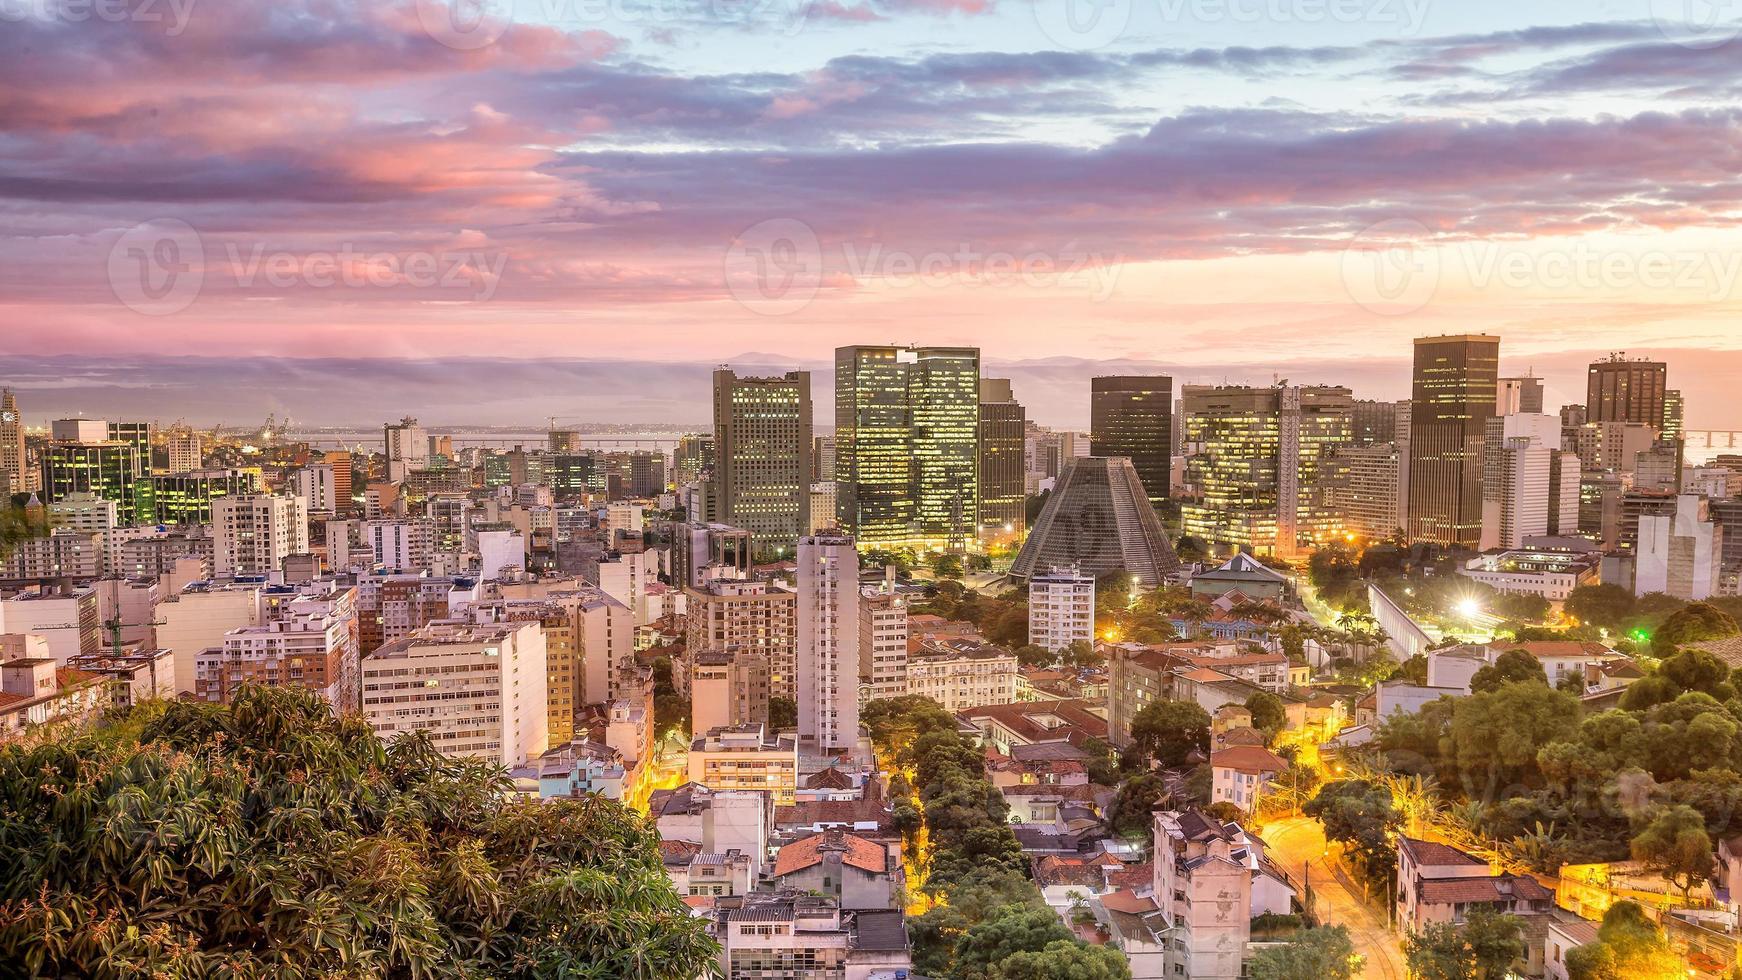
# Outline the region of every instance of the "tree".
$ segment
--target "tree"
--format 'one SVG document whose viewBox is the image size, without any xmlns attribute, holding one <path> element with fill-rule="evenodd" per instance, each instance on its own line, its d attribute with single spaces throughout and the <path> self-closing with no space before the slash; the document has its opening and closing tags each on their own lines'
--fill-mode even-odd
<svg viewBox="0 0 1742 980">
<path fill-rule="evenodd" d="M 1546 687 L 1548 683 L 1546 673 L 1537 658 L 1524 650 L 1511 650 L 1503 653 L 1491 664 L 1483 665 L 1472 677 L 1470 687 L 1472 693 L 1484 693 L 1497 690 L 1506 684 L 1520 682 L 1539 683 Z"/>
<path fill-rule="evenodd" d="M 1742 633 L 1742 628 L 1734 618 L 1710 603 L 1694 602 L 1670 614 L 1652 634 L 1652 645 L 1654 650 L 1662 653 L 1687 644 L 1733 636 Z"/>
<path fill-rule="evenodd" d="M 1043 668 L 1052 666 L 1057 660 L 1057 655 L 1052 651 L 1040 646 L 1032 644 L 1028 644 L 1018 648 L 1015 652 L 1019 664 L 1024 667 Z"/>
<path fill-rule="evenodd" d="M 1514 916 L 1498 913 L 1484 905 L 1470 909 L 1464 924 L 1445 923 L 1429 925 L 1421 933 L 1405 937 L 1405 955 L 1410 974 L 1422 980 L 1500 980 L 1510 974 L 1513 964 L 1524 957 L 1526 952 L 1523 921 Z"/>
<path fill-rule="evenodd" d="M 1405 660 L 1400 664 L 1394 677 L 1399 677 L 1416 686 L 1426 686 L 1428 678 L 1428 659 L 1425 654 L 1418 653 Z"/>
<path fill-rule="evenodd" d="M 1680 692 L 1696 691 L 1710 695 L 1718 701 L 1727 701 L 1736 696 L 1736 689 L 1729 679 L 1731 673 L 1727 663 L 1705 650 L 1686 649 L 1666 658 L 1659 666 L 1658 675 L 1674 683 Z"/>
<path fill-rule="evenodd" d="M 1261 691 L 1250 695 L 1243 706 L 1251 713 L 1253 727 L 1263 732 L 1271 739 L 1287 725 L 1286 708 L 1280 697 L 1267 691 Z"/>
<path fill-rule="evenodd" d="M 1074 941 L 1059 940 L 1049 944 L 1043 950 L 1018 952 L 992 968 L 987 980 L 1130 980 L 1131 974 L 1128 960 L 1117 950 L 1107 946 L 1089 945 Z"/>
<path fill-rule="evenodd" d="M 718 946 L 679 900 L 663 870 L 656 831 L 631 810 L 597 795 L 540 802 L 518 799 L 498 764 L 442 757 L 425 733 L 407 733 L 386 744 L 356 715 L 337 719 L 319 696 L 286 688 L 244 687 L 229 706 L 189 702 L 144 705 L 122 718 L 83 730 L 62 727 L 0 747 L 0 797 L 8 802 L 0 827 L 0 959 L 34 976 L 414 977 L 694 976 L 717 959 Z"/>
<path fill-rule="evenodd" d="M 956 944 L 956 972 L 965 977 L 982 976 L 996 963 L 1020 951 L 1042 949 L 1055 940 L 1069 940 L 1073 938 L 1056 913 L 1043 904 L 1009 905 L 993 916 L 967 930 Z"/>
<path fill-rule="evenodd" d="M 1211 716 L 1195 702 L 1162 700 L 1145 705 L 1133 718 L 1131 732 L 1134 745 L 1166 768 L 1176 768 L 1184 765 L 1189 755 L 1195 751 L 1208 756 Z"/>
<path fill-rule="evenodd" d="M 1713 845 L 1701 814 L 1690 806 L 1679 805 L 1666 808 L 1640 833 L 1630 841 L 1630 853 L 1634 860 L 1643 862 L 1648 870 L 1657 872 L 1682 888 L 1686 899 L 1694 885 L 1711 878 L 1714 869 Z"/>
<path fill-rule="evenodd" d="M 1069 665 L 1078 669 L 1087 669 L 1097 667 L 1104 663 L 1105 659 L 1094 647 L 1092 643 L 1081 640 L 1077 640 L 1068 645 L 1064 652 L 1064 659 Z"/>
<path fill-rule="evenodd" d="M 963 563 L 961 557 L 947 552 L 934 555 L 929 564 L 935 577 L 939 579 L 960 579 L 964 573 Z"/>
<path fill-rule="evenodd" d="M 1362 957 L 1356 956 L 1347 928 L 1343 926 L 1329 926 L 1300 931 L 1285 945 L 1265 948 L 1251 958 L 1248 973 L 1250 980 L 1350 980 L 1362 967 Z"/>
<path fill-rule="evenodd" d="M 672 664 L 670 658 L 662 656 L 655 659 L 652 665 L 652 675 L 654 695 L 655 732 L 662 736 L 669 732 L 675 731 L 687 737 L 690 733 L 692 717 L 692 704 L 690 699 L 677 694 L 672 677 Z"/>
<path fill-rule="evenodd" d="M 1537 755 L 1544 746 L 1569 736 L 1581 722 L 1581 711 L 1578 699 L 1569 694 L 1533 684 L 1510 684 L 1493 691 L 1456 700 L 1449 733 L 1456 767 L 1468 796 L 1483 799 L 1514 783 L 1541 785 L 1542 778 Z"/>
<path fill-rule="evenodd" d="M 1565 601 L 1564 609 L 1567 614 L 1589 625 L 1617 632 L 1622 631 L 1634 613 L 1637 600 L 1630 590 L 1614 584 L 1580 586 L 1574 589 Z"/>
<path fill-rule="evenodd" d="M 1685 966 L 1680 955 L 1672 949 L 1662 929 L 1648 917 L 1639 905 L 1630 901 L 1618 901 L 1604 914 L 1596 942 L 1568 950 L 1565 961 L 1570 980 L 1680 980 L 1685 974 Z"/>
<path fill-rule="evenodd" d="M 1364 780 L 1336 780 L 1324 785 L 1316 796 L 1303 807 L 1303 813 L 1321 821 L 1327 839 L 1341 843 L 1358 858 L 1371 886 L 1386 886 L 1395 866 L 1395 856 L 1391 836 L 1401 824 L 1401 817 L 1394 807 L 1390 790 L 1384 785 Z"/>
<path fill-rule="evenodd" d="M 1115 833 L 1128 837 L 1150 839 L 1153 833 L 1153 811 L 1156 804 L 1168 795 L 1166 783 L 1159 774 L 1147 773 L 1127 780 L 1120 785 L 1107 815 L 1108 824 Z"/>
<path fill-rule="evenodd" d="M 768 724 L 770 729 L 776 731 L 794 728 L 798 723 L 796 702 L 792 699 L 780 697 L 770 697 L 768 707 Z"/>
</svg>

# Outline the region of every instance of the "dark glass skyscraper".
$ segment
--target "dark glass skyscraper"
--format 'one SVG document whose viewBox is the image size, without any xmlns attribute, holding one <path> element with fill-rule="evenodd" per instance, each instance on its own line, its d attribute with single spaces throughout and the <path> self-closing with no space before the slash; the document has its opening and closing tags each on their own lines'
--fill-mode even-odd
<svg viewBox="0 0 1742 980">
<path fill-rule="evenodd" d="M 836 350 L 836 452 L 837 512 L 842 529 L 855 536 L 860 544 L 901 544 L 960 547 L 973 532 L 978 516 L 980 403 L 979 352 L 977 348 L 850 346 Z"/>
<path fill-rule="evenodd" d="M 728 368 L 719 368 L 713 375 L 715 463 L 713 471 L 721 522 L 750 531 L 760 547 L 793 548 L 806 527 L 811 479 L 812 409 L 809 371 L 793 371 L 778 377 L 740 377 Z"/>
<path fill-rule="evenodd" d="M 980 406 L 979 527 L 982 538 L 993 539 L 1022 533 L 1025 523 L 1025 409 L 1015 399 L 1009 379 L 982 379 Z"/>
<path fill-rule="evenodd" d="M 1667 372 L 1667 363 L 1641 360 L 1626 360 L 1622 354 L 1613 354 L 1606 360 L 1589 365 L 1586 409 L 1588 422 L 1617 421 L 1643 423 L 1660 430 L 1664 426 Z"/>
<path fill-rule="evenodd" d="M 1105 376 L 1091 379 L 1091 455 L 1098 457 L 1122 456 L 1129 458 L 1152 504 L 1159 505 L 1170 495 L 1174 428 L 1172 379 L 1166 376 Z"/>
<path fill-rule="evenodd" d="M 1499 337 L 1486 335 L 1456 335 L 1422 338 L 1415 340 L 1409 454 L 1409 539 L 1472 549 L 1479 547 L 1482 527 L 1482 456 L 1487 420 L 1495 416 L 1498 390 Z"/>
</svg>

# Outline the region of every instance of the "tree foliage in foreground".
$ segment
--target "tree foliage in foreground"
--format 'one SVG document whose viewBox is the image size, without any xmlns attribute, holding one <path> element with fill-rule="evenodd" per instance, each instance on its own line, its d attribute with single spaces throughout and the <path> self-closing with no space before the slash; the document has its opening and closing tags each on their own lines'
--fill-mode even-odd
<svg viewBox="0 0 1742 980">
<path fill-rule="evenodd" d="M 144 707 L 118 722 L 88 730 L 55 730 L 0 750 L 0 959 L 37 976 L 146 977 L 662 978 L 695 976 L 717 956 L 717 946 L 678 898 L 663 870 L 655 832 L 625 807 L 599 797 L 543 802 L 506 800 L 506 774 L 494 764 L 444 759 L 421 733 L 383 743 L 359 717 L 334 718 L 318 696 L 286 689 L 248 688 L 229 707 L 183 702 Z"/>
<path fill-rule="evenodd" d="M 1250 980 L 1350 980 L 1361 967 L 1363 958 L 1355 955 L 1348 929 L 1342 925 L 1302 930 L 1285 944 L 1264 947 L 1252 957 L 1249 966 Z"/>
<path fill-rule="evenodd" d="M 1405 952 L 1410 974 L 1422 980 L 1501 980 L 1511 974 L 1513 965 L 1526 956 L 1523 921 L 1515 916 L 1496 912 L 1485 906 L 1472 907 L 1464 924 L 1444 923 L 1428 925 L 1420 934 L 1405 938 Z"/>
</svg>

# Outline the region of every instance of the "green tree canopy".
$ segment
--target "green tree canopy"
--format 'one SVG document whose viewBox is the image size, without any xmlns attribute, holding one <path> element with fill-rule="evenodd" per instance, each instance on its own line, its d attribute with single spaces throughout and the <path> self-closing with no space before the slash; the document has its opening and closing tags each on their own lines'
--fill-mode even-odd
<svg viewBox="0 0 1742 980">
<path fill-rule="evenodd" d="M 1251 958 L 1249 966 L 1249 980 L 1350 980 L 1361 967 L 1361 957 L 1356 956 L 1347 928 L 1343 926 L 1328 926 L 1300 931 L 1286 945 L 1266 947 Z"/>
<path fill-rule="evenodd" d="M 1704 817 L 1690 806 L 1681 805 L 1665 808 L 1629 843 L 1633 859 L 1643 862 L 1648 870 L 1655 871 L 1682 888 L 1685 897 L 1697 883 L 1710 879 L 1714 870 L 1713 845 L 1706 829 Z"/>
<path fill-rule="evenodd" d="M 1160 700 L 1146 705 L 1134 716 L 1131 729 L 1133 745 L 1166 768 L 1176 768 L 1185 764 L 1193 750 L 1208 755 L 1211 718 L 1204 709 L 1193 701 Z"/>
<path fill-rule="evenodd" d="M 1371 884 L 1381 884 L 1387 881 L 1395 866 L 1395 856 L 1391 836 L 1401 824 L 1401 818 L 1394 807 L 1390 790 L 1381 784 L 1364 780 L 1350 779 L 1327 782 L 1303 808 L 1304 813 L 1321 821 L 1327 839 L 1342 843 L 1359 858 Z"/>
<path fill-rule="evenodd" d="M 1253 727 L 1262 731 L 1271 739 L 1287 726 L 1286 708 L 1281 698 L 1267 691 L 1253 693 L 1245 702 L 1244 707 L 1251 713 Z"/>
<path fill-rule="evenodd" d="M 1538 659 L 1524 650 L 1511 650 L 1503 653 L 1491 664 L 1487 664 L 1476 671 L 1471 680 L 1471 693 L 1483 693 L 1495 691 L 1506 684 L 1518 682 L 1532 682 L 1548 686 L 1547 676 Z"/>
<path fill-rule="evenodd" d="M 1671 613 L 1652 634 L 1652 644 L 1655 651 L 1667 651 L 1686 644 L 1734 636 L 1742 632 L 1742 628 L 1734 618 L 1710 603 L 1694 602 Z"/>
<path fill-rule="evenodd" d="M 1574 589 L 1563 604 L 1565 612 L 1586 624 L 1616 632 L 1623 631 L 1634 614 L 1637 601 L 1631 590 L 1614 584 L 1583 585 Z"/>
<path fill-rule="evenodd" d="M 1468 914 L 1464 924 L 1445 923 L 1429 925 L 1420 934 L 1405 937 L 1405 956 L 1411 975 L 1422 980 L 1501 980 L 1511 974 L 1513 964 L 1526 955 L 1523 921 L 1516 917 L 1495 912 L 1485 906 L 1476 906 Z"/>
<path fill-rule="evenodd" d="M 1639 905 L 1630 901 L 1619 901 L 1605 913 L 1596 942 L 1567 951 L 1565 962 L 1570 980 L 1681 980 L 1687 973 L 1681 956 L 1672 949 L 1662 929 L 1650 919 Z"/>
<path fill-rule="evenodd" d="M 0 748 L 0 860 L 0 958 L 39 976 L 138 977 L 637 977 L 694 976 L 717 956 L 717 945 L 677 897 L 663 870 L 655 832 L 630 810 L 598 796 L 544 802 L 508 800 L 506 774 L 494 764 L 444 759 L 421 732 L 383 743 L 359 717 L 335 719 L 318 696 L 288 689 L 244 688 L 229 707 L 181 701 L 137 710 L 127 719 L 89 730 L 60 730 Z"/>
<path fill-rule="evenodd" d="M 987 980 L 1129 980 L 1131 973 L 1128 961 L 1118 950 L 1107 946 L 1085 945 L 1070 939 L 1052 942 L 1041 951 L 1019 951 L 991 968 Z"/>
</svg>

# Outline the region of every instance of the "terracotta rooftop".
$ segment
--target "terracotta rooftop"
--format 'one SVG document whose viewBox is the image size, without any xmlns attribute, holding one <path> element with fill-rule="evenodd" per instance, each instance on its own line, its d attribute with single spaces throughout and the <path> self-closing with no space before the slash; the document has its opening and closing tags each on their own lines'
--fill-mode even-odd
<svg viewBox="0 0 1742 980">
<path fill-rule="evenodd" d="M 836 767 L 831 766 L 807 777 L 804 782 L 804 788 L 811 789 L 853 789 L 855 785 L 851 777 Z"/>
<path fill-rule="evenodd" d="M 779 848 L 773 874 L 779 877 L 822 863 L 826 852 L 840 850 L 843 864 L 874 874 L 884 874 L 888 869 L 888 848 L 869 840 L 834 828 L 802 839 Z"/>
<path fill-rule="evenodd" d="M 1257 773 L 1264 772 L 1280 773 L 1287 769 L 1288 763 L 1270 751 L 1260 746 L 1248 745 L 1238 745 L 1212 752 L 1210 758 L 1211 768 L 1228 768 L 1243 772 Z"/>
<path fill-rule="evenodd" d="M 1426 866 L 1462 866 L 1484 865 L 1488 862 L 1446 844 L 1401 836 L 1397 839 L 1399 848 L 1408 854 L 1418 868 Z"/>
<path fill-rule="evenodd" d="M 1503 875 L 1490 877 L 1431 879 L 1420 882 L 1419 898 L 1422 902 L 1435 904 L 1499 902 L 1513 900 L 1541 901 L 1554 898 L 1554 892 L 1531 877 Z"/>
<path fill-rule="evenodd" d="M 1107 720 L 1094 713 L 1090 706 L 1099 707 L 1102 703 L 1079 699 L 1066 699 L 1057 701 L 1029 702 L 975 707 L 958 712 L 958 718 L 971 723 L 980 718 L 995 721 L 1018 738 L 1030 743 L 1070 739 L 1077 742 L 1088 736 L 1104 740 L 1109 737 Z M 1065 724 L 1054 727 L 1045 721 L 1049 715 Z"/>
<path fill-rule="evenodd" d="M 847 824 L 862 823 L 875 823 L 881 830 L 888 827 L 891 817 L 879 801 L 861 799 L 842 801 L 802 801 L 792 806 L 776 807 L 775 824 L 776 828 L 809 826 L 833 823 Z"/>
</svg>

